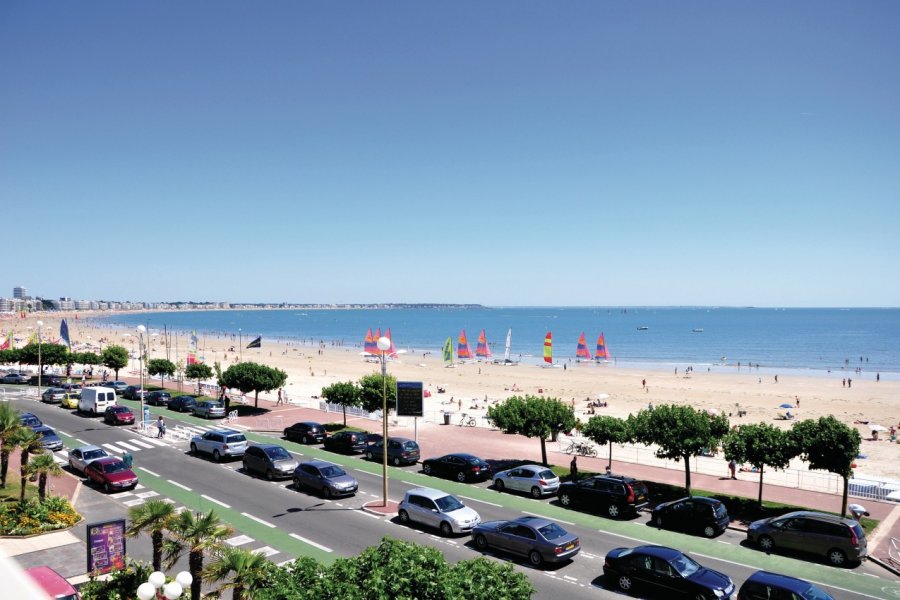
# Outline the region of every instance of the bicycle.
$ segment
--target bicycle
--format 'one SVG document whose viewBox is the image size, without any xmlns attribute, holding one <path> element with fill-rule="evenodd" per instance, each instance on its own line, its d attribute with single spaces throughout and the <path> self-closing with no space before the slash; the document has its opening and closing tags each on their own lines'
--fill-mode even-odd
<svg viewBox="0 0 900 600">
<path fill-rule="evenodd" d="M 476 419 L 474 416 L 470 416 L 465 413 L 461 414 L 461 419 L 458 426 L 462 426 L 475 427 L 476 425 Z"/>
<path fill-rule="evenodd" d="M 572 454 L 574 453 L 582 456 L 591 457 L 596 457 L 598 454 L 597 449 L 592 444 L 583 442 L 571 441 L 568 447 L 563 451 L 567 454 Z"/>
</svg>

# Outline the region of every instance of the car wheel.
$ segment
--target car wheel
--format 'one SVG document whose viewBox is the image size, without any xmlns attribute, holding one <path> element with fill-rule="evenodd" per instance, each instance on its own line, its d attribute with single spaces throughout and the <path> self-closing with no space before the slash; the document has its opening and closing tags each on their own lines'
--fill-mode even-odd
<svg viewBox="0 0 900 600">
<path fill-rule="evenodd" d="M 465 482 L 466 480 L 466 476 L 465 472 L 460 471 L 462 472 L 458 472 L 456 477 L 457 481 L 461 482 Z"/>
<path fill-rule="evenodd" d="M 190 449 L 191 454 L 195 454 L 197 453 L 197 449 L 196 444 L 192 443 L 191 442 Z"/>
<path fill-rule="evenodd" d="M 106 493 L 112 493 L 113 489 L 111 485 L 112 484 L 107 483 L 104 485 L 104 489 Z"/>
<path fill-rule="evenodd" d="M 401 466 L 401 460 L 399 457 L 395 457 L 392 462 L 393 465 L 396 466 Z"/>
<path fill-rule="evenodd" d="M 529 554 L 529 562 L 534 566 L 540 566 L 543 562 L 543 558 L 541 554 L 536 550 L 532 550 Z"/>
<path fill-rule="evenodd" d="M 221 456 L 218 450 L 216 448 L 213 453 L 213 457 L 216 462 L 220 462 L 221 460 Z"/>
<path fill-rule="evenodd" d="M 542 494 L 541 489 L 537 486 L 535 486 L 531 488 L 531 495 L 532 497 L 537 499 L 541 498 Z"/>
<path fill-rule="evenodd" d="M 308 436 L 304 436 L 303 443 L 307 444 L 311 444 L 313 439 Z"/>
<path fill-rule="evenodd" d="M 371 451 L 367 451 L 365 454 L 366 459 L 370 461 L 373 460 L 373 454 Z"/>
<path fill-rule="evenodd" d="M 500 479 L 496 479 L 498 480 L 495 480 L 494 485 L 495 489 L 500 492 L 504 491 L 505 486 L 504 482 Z"/>
<path fill-rule="evenodd" d="M 663 528 L 664 524 L 663 526 L 664 521 L 663 517 L 661 514 L 657 514 L 653 516 L 653 521 L 656 527 L 659 528 Z"/>
<path fill-rule="evenodd" d="M 332 493 L 330 488 L 326 486 L 325 485 L 322 489 L 322 494 L 324 498 L 329 499 L 332 497 Z"/>
<path fill-rule="evenodd" d="M 404 524 L 408 524 L 410 520 L 409 516 L 406 510 L 401 509 L 398 513 L 398 517 L 400 522 Z"/>
<path fill-rule="evenodd" d="M 568 493 L 564 493 L 559 495 L 559 501 L 562 506 L 568 507 L 572 504 L 572 500 Z"/>
<path fill-rule="evenodd" d="M 625 575 L 620 575 L 616 582 L 619 589 L 622 591 L 627 593 L 631 591 L 633 587 L 633 582 L 629 576 Z"/>
<path fill-rule="evenodd" d="M 607 508 L 607 513 L 610 518 L 617 518 L 620 516 L 621 510 L 618 505 L 614 504 L 610 504 Z"/>
<path fill-rule="evenodd" d="M 847 559 L 846 554 L 842 551 L 836 548 L 830 550 L 827 554 L 828 561 L 831 565 L 836 566 L 840 566 L 844 565 Z"/>
<path fill-rule="evenodd" d="M 423 467 L 423 473 L 427 475 L 431 475 L 432 473 L 432 468 L 430 464 L 424 464 Z"/>
<path fill-rule="evenodd" d="M 265 474 L 267 480 L 272 481 L 274 478 L 274 474 L 272 470 L 268 468 Z"/>
<path fill-rule="evenodd" d="M 757 541 L 759 547 L 766 552 L 770 552 L 774 549 L 775 545 L 774 540 L 769 536 L 763 534 Z"/>
<path fill-rule="evenodd" d="M 483 534 L 477 534 L 475 537 L 474 542 L 477 548 L 481 550 L 486 550 L 488 547 L 488 542 L 486 538 Z"/>
<path fill-rule="evenodd" d="M 714 538 L 717 532 L 716 528 L 710 525 L 708 525 L 704 527 L 703 531 L 703 535 L 708 538 Z"/>
<path fill-rule="evenodd" d="M 695 600 L 708 600 L 708 598 L 705 594 L 701 593 L 697 593 L 695 597 Z"/>
<path fill-rule="evenodd" d="M 449 537 L 453 532 L 452 528 L 449 522 L 443 520 L 440 525 L 440 531 L 441 535 L 445 537 Z"/>
</svg>

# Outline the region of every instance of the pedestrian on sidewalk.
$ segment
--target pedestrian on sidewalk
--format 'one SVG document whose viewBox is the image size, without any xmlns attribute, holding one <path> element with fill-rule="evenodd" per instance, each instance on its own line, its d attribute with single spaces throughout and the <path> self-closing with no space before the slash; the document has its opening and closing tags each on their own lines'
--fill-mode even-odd
<svg viewBox="0 0 900 600">
<path fill-rule="evenodd" d="M 278 394 L 276 406 L 284 404 L 283 403 L 283 393 L 282 388 L 278 388 Z"/>
<path fill-rule="evenodd" d="M 166 430 L 166 426 L 162 414 L 157 418 L 156 426 L 158 430 L 157 438 L 164 438 Z"/>
<path fill-rule="evenodd" d="M 131 453 L 127 451 L 123 454 L 123 455 L 122 459 L 128 468 L 131 468 L 133 463 L 133 457 Z"/>
<path fill-rule="evenodd" d="M 736 471 L 737 465 L 736 460 L 732 458 L 728 464 L 728 468 L 730 473 L 730 478 L 732 479 L 736 479 Z"/>
<path fill-rule="evenodd" d="M 577 456 L 573 456 L 572 460 L 570 464 L 570 476 L 572 482 L 577 482 L 578 478 Z"/>
</svg>

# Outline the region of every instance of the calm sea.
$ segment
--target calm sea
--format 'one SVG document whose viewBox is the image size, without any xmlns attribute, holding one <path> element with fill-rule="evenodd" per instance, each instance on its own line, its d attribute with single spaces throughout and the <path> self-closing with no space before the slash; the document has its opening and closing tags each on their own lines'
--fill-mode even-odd
<svg viewBox="0 0 900 600">
<path fill-rule="evenodd" d="M 448 336 L 452 337 L 454 347 L 463 328 L 474 353 L 480 331 L 484 328 L 495 357 L 503 357 L 507 332 L 511 328 L 511 356 L 526 363 L 540 363 L 545 333 L 552 332 L 555 361 L 573 360 L 578 339 L 583 331 L 592 352 L 602 331 L 615 365 L 660 368 L 691 365 L 697 368 L 725 369 L 751 363 L 766 372 L 807 371 L 825 376 L 829 370 L 854 372 L 857 368 L 892 379 L 900 379 L 900 309 L 834 309 L 688 308 L 680 307 L 622 308 L 556 307 L 502 308 L 458 309 L 277 310 L 189 311 L 123 314 L 100 318 L 101 322 L 132 328 L 141 323 L 153 330 L 167 329 L 185 332 L 241 336 L 245 344 L 257 336 L 267 339 L 337 342 L 349 347 L 362 346 L 367 329 L 390 329 L 396 347 L 411 352 L 439 351 Z"/>
</svg>

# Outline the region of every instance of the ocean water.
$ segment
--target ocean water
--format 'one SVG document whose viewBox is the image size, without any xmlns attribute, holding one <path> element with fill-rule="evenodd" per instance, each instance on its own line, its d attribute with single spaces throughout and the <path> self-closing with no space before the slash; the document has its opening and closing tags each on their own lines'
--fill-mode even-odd
<svg viewBox="0 0 900 600">
<path fill-rule="evenodd" d="M 254 338 L 288 340 L 321 341 L 361 347 L 368 329 L 390 329 L 396 347 L 411 352 L 439 352 L 447 337 L 452 337 L 454 349 L 463 328 L 474 353 L 480 329 L 484 329 L 495 358 L 503 356 L 507 331 L 511 329 L 511 358 L 533 364 L 541 363 L 545 333 L 552 332 L 555 362 L 574 360 L 578 338 L 583 331 L 592 354 L 600 331 L 604 333 L 613 364 L 649 368 L 693 367 L 719 369 L 758 364 L 761 373 L 802 371 L 824 375 L 836 371 L 853 373 L 858 367 L 868 374 L 880 373 L 883 378 L 900 379 L 900 309 L 856 309 L 665 307 L 607 308 L 575 307 L 457 308 L 451 309 L 399 308 L 394 309 L 179 311 L 155 313 L 124 313 L 96 319 L 131 329 L 142 323 L 153 331 L 165 328 L 186 333 L 232 335 L 246 344 Z"/>
</svg>

